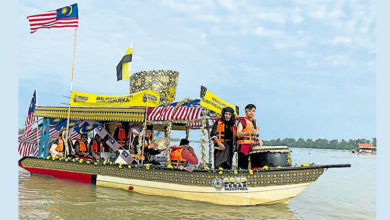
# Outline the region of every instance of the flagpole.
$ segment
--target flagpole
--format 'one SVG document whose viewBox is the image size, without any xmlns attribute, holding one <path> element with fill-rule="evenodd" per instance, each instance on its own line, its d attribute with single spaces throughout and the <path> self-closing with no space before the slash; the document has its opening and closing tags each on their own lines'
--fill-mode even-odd
<svg viewBox="0 0 390 220">
<path fill-rule="evenodd" d="M 72 70 L 71 74 L 70 89 L 70 98 L 71 96 L 72 88 L 74 75 L 74 71 L 75 55 L 76 44 L 77 32 L 77 28 L 75 28 L 74 42 L 73 55 Z M 71 109 L 70 100 L 69 101 L 69 105 L 68 109 L 67 122 L 65 136 L 66 134 L 65 146 L 67 146 L 69 135 L 69 129 L 70 113 Z M 65 152 L 65 158 L 66 156 L 66 149 Z M 68 148 L 69 150 L 69 147 Z"/>
<path fill-rule="evenodd" d="M 133 61 L 129 62 L 129 94 L 131 94 L 131 89 L 130 78 L 131 72 L 130 74 L 131 68 L 131 64 L 132 62 Z M 132 40 L 131 45 L 132 50 L 134 49 L 133 45 L 133 41 Z M 133 52 L 132 51 L 132 56 L 133 56 Z"/>
<path fill-rule="evenodd" d="M 37 139 L 37 147 L 39 150 L 39 140 L 40 142 L 39 137 L 39 118 L 40 117 L 36 116 L 37 123 L 36 127 L 37 125 L 37 131 L 36 133 L 37 137 L 36 135 Z M 36 87 L 35 92 L 36 96 L 34 97 L 36 98 L 35 105 L 35 110 L 38 105 L 37 93 L 37 89 Z M 37 157 L 41 156 L 39 154 L 38 156 L 39 152 L 38 151 Z"/>
</svg>

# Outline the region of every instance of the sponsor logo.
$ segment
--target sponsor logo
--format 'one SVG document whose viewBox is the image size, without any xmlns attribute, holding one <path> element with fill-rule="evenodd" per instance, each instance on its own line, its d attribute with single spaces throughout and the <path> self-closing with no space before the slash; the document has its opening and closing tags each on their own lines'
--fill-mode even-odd
<svg viewBox="0 0 390 220">
<path fill-rule="evenodd" d="M 76 94 L 73 100 L 75 103 L 78 102 L 87 102 L 88 101 L 88 97 L 86 96 L 78 96 Z"/>
<path fill-rule="evenodd" d="M 148 94 L 147 97 L 148 100 L 152 102 L 157 102 L 157 96 L 151 95 L 153 94 Z"/>
<path fill-rule="evenodd" d="M 143 102 L 146 103 L 148 99 L 147 94 L 144 94 L 143 98 Z"/>
<path fill-rule="evenodd" d="M 243 191 L 248 190 L 247 182 L 247 178 L 245 177 L 233 177 L 227 178 L 227 177 L 223 179 L 217 178 L 212 181 L 212 182 L 213 187 L 220 191 L 223 187 L 225 191 Z"/>
<path fill-rule="evenodd" d="M 223 188 L 223 183 L 222 179 L 218 178 L 214 179 L 213 178 L 212 183 L 213 187 L 217 189 L 218 190 L 219 188 L 219 190 Z"/>
</svg>

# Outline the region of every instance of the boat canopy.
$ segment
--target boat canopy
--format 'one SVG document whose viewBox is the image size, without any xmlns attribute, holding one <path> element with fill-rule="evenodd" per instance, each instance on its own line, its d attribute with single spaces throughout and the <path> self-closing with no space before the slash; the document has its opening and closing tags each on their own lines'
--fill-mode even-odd
<svg viewBox="0 0 390 220">
<path fill-rule="evenodd" d="M 164 127 L 171 121 L 173 130 L 198 129 L 201 127 L 204 122 L 206 127 L 215 120 L 215 112 L 207 109 L 200 105 L 200 99 L 185 99 L 179 102 L 175 102 L 168 105 L 160 105 L 156 107 L 77 107 L 71 107 L 70 114 L 70 120 L 83 120 L 108 122 L 112 121 L 119 122 L 142 123 L 146 122 L 149 124 L 153 124 L 157 127 Z M 68 107 L 37 106 L 34 115 L 37 116 L 51 119 L 55 118 L 66 119 L 68 115 Z"/>
</svg>

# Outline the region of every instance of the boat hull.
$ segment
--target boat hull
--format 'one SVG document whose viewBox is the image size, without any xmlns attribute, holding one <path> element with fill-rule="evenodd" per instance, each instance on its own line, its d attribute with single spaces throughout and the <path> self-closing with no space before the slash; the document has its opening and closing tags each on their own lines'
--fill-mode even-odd
<svg viewBox="0 0 390 220">
<path fill-rule="evenodd" d="M 53 176 L 53 177 L 93 184 L 100 186 L 118 188 L 144 194 L 151 195 L 166 196 L 189 200 L 207 202 L 222 205 L 252 205 L 276 203 L 286 203 L 305 189 L 308 185 L 317 180 L 319 176 L 323 174 L 325 168 L 312 166 L 313 167 L 288 168 L 254 171 L 252 174 L 247 171 L 235 173 L 228 171 L 219 172 L 205 171 L 206 170 L 189 172 L 183 170 L 161 169 L 129 168 L 125 166 L 121 168 L 116 165 L 98 165 L 76 162 L 41 159 L 30 157 L 24 157 L 19 162 L 20 166 L 30 172 Z"/>
<path fill-rule="evenodd" d="M 97 178 L 96 185 L 107 187 L 118 188 L 143 194 L 174 197 L 187 200 L 207 202 L 222 205 L 233 205 L 237 206 L 266 204 L 275 203 L 286 203 L 305 189 L 310 183 L 306 183 L 274 186 L 250 187 L 245 191 L 232 191 L 218 190 L 211 186 L 197 186 L 176 184 L 130 179 L 107 176 L 98 176 Z"/>
</svg>

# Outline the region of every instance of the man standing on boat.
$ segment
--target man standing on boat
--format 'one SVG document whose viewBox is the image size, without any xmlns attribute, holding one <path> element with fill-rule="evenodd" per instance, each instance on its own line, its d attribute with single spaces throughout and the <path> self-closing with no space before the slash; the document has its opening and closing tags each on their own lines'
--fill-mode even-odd
<svg viewBox="0 0 390 220">
<path fill-rule="evenodd" d="M 214 143 L 214 167 L 218 169 L 218 168 L 222 167 L 224 169 L 232 169 L 233 153 L 233 149 L 234 139 L 236 135 L 235 117 L 233 108 L 229 107 L 222 108 L 221 118 L 216 121 L 213 126 L 211 133 L 211 138 Z"/>
<path fill-rule="evenodd" d="M 140 155 L 140 159 L 145 161 L 143 162 L 145 163 L 149 163 L 157 165 L 161 165 L 158 162 L 152 159 L 152 156 L 160 153 L 161 151 L 156 148 L 157 146 L 156 144 L 152 142 L 152 133 L 153 127 L 152 125 L 148 125 L 145 130 L 144 133 L 144 144 L 140 146 L 141 153 L 143 147 L 143 155 Z M 136 136 L 133 140 L 131 145 L 130 148 L 130 155 L 135 158 L 137 158 L 138 154 L 138 150 L 137 149 L 139 142 L 139 137 L 141 136 Z"/>
<path fill-rule="evenodd" d="M 258 144 L 262 147 L 263 143 L 258 134 L 258 126 L 254 117 L 256 113 L 256 106 L 252 104 L 248 104 L 245 108 L 246 117 L 239 120 L 237 127 L 237 131 L 238 141 L 237 140 L 238 148 L 238 168 L 244 169 L 248 169 L 249 154 L 252 149 L 253 145 Z"/>
</svg>

